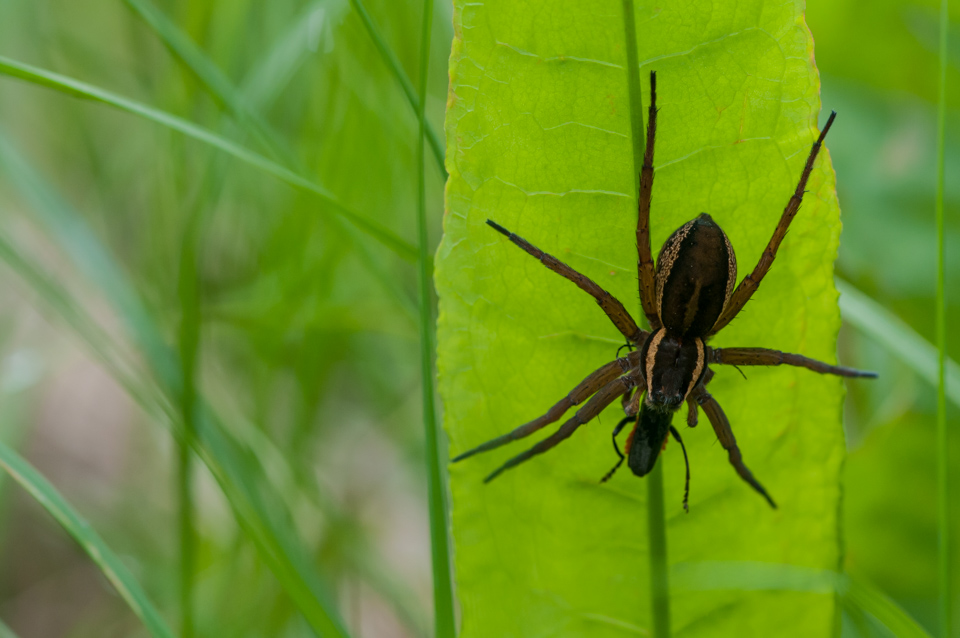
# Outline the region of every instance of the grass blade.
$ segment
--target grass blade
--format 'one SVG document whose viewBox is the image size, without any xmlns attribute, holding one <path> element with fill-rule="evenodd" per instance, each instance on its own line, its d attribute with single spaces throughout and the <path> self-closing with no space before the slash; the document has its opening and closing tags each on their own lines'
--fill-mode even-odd
<svg viewBox="0 0 960 638">
<path fill-rule="evenodd" d="M 272 175 L 292 186 L 313 194 L 330 206 L 333 211 L 359 228 L 408 261 L 415 261 L 417 250 L 409 243 L 378 222 L 366 218 L 344 207 L 331 192 L 321 185 L 302 176 L 275 162 L 211 131 L 184 119 L 71 78 L 0 56 L 0 73 L 84 99 L 102 103 L 139 116 L 171 129 L 216 148 L 243 162 Z"/>
<path fill-rule="evenodd" d="M 0 638 L 18 638 L 16 633 L 11 630 L 6 624 L 0 621 Z"/>
<path fill-rule="evenodd" d="M 362 0 L 350 0 L 382 58 L 399 84 L 411 107 L 420 119 L 420 114 L 424 111 L 425 94 L 418 95 L 415 91 L 412 83 L 405 73 L 398 59 L 386 42 L 363 3 Z M 425 125 L 426 134 L 437 165 L 442 177 L 446 180 L 447 174 L 444 162 L 444 150 L 443 145 L 438 135 L 428 121 Z"/>
<path fill-rule="evenodd" d="M 194 518 L 192 456 L 191 448 L 196 438 L 196 409 L 198 392 L 196 382 L 201 334 L 201 305 L 197 259 L 202 211 L 202 203 L 188 221 L 182 242 L 178 286 L 181 314 L 179 334 L 179 349 L 180 371 L 183 382 L 180 405 L 180 416 L 183 426 L 183 431 L 177 442 L 178 448 L 177 486 L 180 516 L 179 535 L 180 539 L 180 585 L 182 622 L 181 638 L 192 638 L 194 634 L 193 590 L 196 558 L 196 542 Z"/>
<path fill-rule="evenodd" d="M 239 90 L 249 106 L 263 112 L 271 106 L 309 57 L 322 50 L 320 37 L 325 37 L 328 31 L 324 26 L 340 24 L 343 15 L 350 9 L 347 0 L 315 0 L 304 8 L 292 24 L 260 57 L 239 86 Z"/>
<path fill-rule="evenodd" d="M 662 460 L 646 478 L 647 488 L 647 516 L 649 544 L 651 610 L 653 621 L 653 638 L 668 638 L 670 634 L 670 597 L 667 564 L 667 545 L 664 506 L 662 466 Z M 634 194 L 638 193 L 640 169 L 643 161 L 645 135 L 642 97 L 640 81 L 634 6 L 633 0 L 622 0 L 626 57 L 627 61 L 626 68 L 629 97 L 633 156 Z"/>
<path fill-rule="evenodd" d="M 213 99 L 222 104 L 232 113 L 242 127 L 271 152 L 286 169 L 296 173 L 302 172 L 275 132 L 251 104 L 257 104 L 276 95 L 291 70 L 300 64 L 305 41 L 311 32 L 318 28 L 316 15 L 325 20 L 332 8 L 321 9 L 315 4 L 307 8 L 294 26 L 275 49 L 251 74 L 250 80 L 243 89 L 238 89 L 210 58 L 169 18 L 146 0 L 123 0 L 127 5 L 140 16 L 157 35 L 174 56 L 198 79 Z M 377 280 L 396 301 L 408 317 L 416 318 L 416 305 L 408 294 L 392 280 L 390 276 L 370 252 L 356 228 L 349 224 L 340 224 L 353 240 L 361 259 Z"/>
<path fill-rule="evenodd" d="M 850 604 L 870 614 L 894 634 L 898 638 L 930 638 L 930 634 L 925 630 L 905 611 L 884 593 L 863 581 L 853 578 L 848 578 L 846 590 L 841 592 L 845 600 Z"/>
<path fill-rule="evenodd" d="M 939 382 L 938 355 L 937 348 L 927 341 L 905 322 L 844 280 L 837 278 L 836 285 L 841 294 L 840 303 L 843 320 L 878 342 L 932 386 L 937 387 Z M 947 358 L 945 362 L 945 397 L 960 408 L 960 365 L 954 360 Z"/>
<path fill-rule="evenodd" d="M 173 634 L 160 614 L 122 562 L 91 527 L 67 502 L 51 484 L 24 459 L 7 445 L 0 443 L 0 463 L 10 476 L 22 486 L 39 504 L 43 506 L 86 552 L 134 613 L 155 638 L 173 638 Z"/>
<path fill-rule="evenodd" d="M 665 520 L 663 476 L 663 461 L 661 460 L 647 476 L 647 510 L 650 556 L 651 600 L 654 638 L 666 638 L 670 636 L 670 594 L 667 567 L 667 546 Z"/>
<path fill-rule="evenodd" d="M 679 591 L 715 591 L 730 590 L 753 591 L 795 591 L 825 594 L 835 591 L 848 606 L 871 615 L 899 638 L 931 638 L 929 634 L 906 612 L 890 598 L 867 582 L 847 574 L 782 564 L 714 561 L 676 565 L 672 571 L 674 586 Z"/>
<path fill-rule="evenodd" d="M 946 119 L 947 98 L 946 94 L 949 16 L 948 11 L 948 0 L 941 0 L 940 11 L 938 117 L 936 213 L 938 259 L 937 266 L 936 316 L 938 357 L 937 412 L 938 516 L 939 609 L 940 635 L 944 638 L 949 638 L 951 634 L 951 607 L 952 603 L 950 573 L 949 444 L 946 415 L 946 338 L 945 256 L 944 203 Z"/>
<path fill-rule="evenodd" d="M 196 437 L 192 442 L 194 449 L 210 470 L 225 494 L 241 527 L 253 542 L 260 556 L 317 634 L 326 637 L 343 638 L 347 635 L 325 584 L 317 573 L 301 544 L 293 535 L 289 512 L 284 509 L 282 499 L 272 494 L 270 482 L 252 454 L 231 438 L 215 414 L 197 396 L 196 405 Z M 177 434 L 181 434 L 178 408 L 181 404 L 184 385 L 178 353 L 166 344 L 160 331 L 122 271 L 79 215 L 21 159 L 12 145 L 0 135 L 0 164 L 10 179 L 23 193 L 50 234 L 84 274 L 99 285 L 127 325 L 151 370 L 164 399 L 154 412 Z"/>
<path fill-rule="evenodd" d="M 419 258 L 418 262 L 420 297 L 419 319 L 422 399 L 426 447 L 429 511 L 434 601 L 435 637 L 440 638 L 455 638 L 455 623 L 447 516 L 446 489 L 440 461 L 439 439 L 434 392 L 433 356 L 434 352 L 433 293 L 426 207 L 425 158 L 425 141 L 426 122 L 424 108 L 429 66 L 431 32 L 433 12 L 433 0 L 424 0 L 420 50 L 419 100 L 417 110 L 419 128 L 417 144 L 418 204 L 418 228 Z"/>
<path fill-rule="evenodd" d="M 168 50 L 190 70 L 216 101 L 228 109 L 268 152 L 276 159 L 284 156 L 283 146 L 276 143 L 266 122 L 256 113 L 248 108 L 241 95 L 230 80 L 182 30 L 162 12 L 146 0 L 124 0 L 125 4 L 145 22 L 159 37 Z"/>
</svg>

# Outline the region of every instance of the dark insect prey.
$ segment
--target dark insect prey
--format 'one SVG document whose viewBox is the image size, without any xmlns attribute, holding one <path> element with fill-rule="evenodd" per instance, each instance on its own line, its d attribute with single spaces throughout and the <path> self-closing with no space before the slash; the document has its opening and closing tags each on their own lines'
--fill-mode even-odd
<svg viewBox="0 0 960 638">
<path fill-rule="evenodd" d="M 590 279 L 489 219 L 486 223 L 547 267 L 591 295 L 626 339 L 631 352 L 594 371 L 542 416 L 454 458 L 455 462 L 523 438 L 560 419 L 572 407 L 586 403 L 553 434 L 503 464 L 486 478 L 487 482 L 511 468 L 557 445 L 620 397 L 627 416 L 613 430 L 613 445 L 620 460 L 601 480 L 606 482 L 626 459 L 633 473 L 642 477 L 651 471 L 670 434 L 683 446 L 681 437 L 671 423 L 674 413 L 687 403 L 687 426 L 697 426 L 698 409 L 705 413 L 737 474 L 776 508 L 774 501 L 745 465 L 729 422 L 717 401 L 706 389 L 714 374 L 709 365 L 756 366 L 793 365 L 820 373 L 851 377 L 876 377 L 875 373 L 832 365 L 802 356 L 763 348 L 712 348 L 705 343 L 738 315 L 768 272 L 800 204 L 818 152 L 837 114 L 833 111 L 809 154 L 800 179 L 761 258 L 752 272 L 736 284 L 737 268 L 734 249 L 718 224 L 705 212 L 679 228 L 664 243 L 654 266 L 649 239 L 649 216 L 654 173 L 653 159 L 657 120 L 655 72 L 650 74 L 651 94 L 646 135 L 646 147 L 640 177 L 637 236 L 640 301 L 651 331 L 641 330 L 621 302 Z M 634 424 L 626 444 L 626 458 L 617 445 L 617 435 L 627 424 Z M 683 506 L 688 507 L 690 471 L 688 461 Z"/>
</svg>

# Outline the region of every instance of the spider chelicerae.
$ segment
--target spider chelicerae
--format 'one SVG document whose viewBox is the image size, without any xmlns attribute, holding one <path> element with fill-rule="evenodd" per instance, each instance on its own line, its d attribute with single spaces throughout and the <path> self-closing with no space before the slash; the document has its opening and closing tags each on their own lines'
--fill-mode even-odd
<svg viewBox="0 0 960 638">
<path fill-rule="evenodd" d="M 776 508 L 774 501 L 745 465 L 728 420 L 715 398 L 705 389 L 714 375 L 709 365 L 756 366 L 790 365 L 844 377 L 876 377 L 875 373 L 832 365 L 800 355 L 763 348 L 742 347 L 712 348 L 705 343 L 738 315 L 768 272 L 791 222 L 797 213 L 818 152 L 837 114 L 833 111 L 810 152 L 799 181 L 755 269 L 736 285 L 737 266 L 733 247 L 722 229 L 705 213 L 681 226 L 664 242 L 655 267 L 650 248 L 649 216 L 654 173 L 653 159 L 657 121 L 655 72 L 650 74 L 651 95 L 646 134 L 646 146 L 640 177 L 636 236 L 640 300 L 651 331 L 642 330 L 618 299 L 582 274 L 489 219 L 486 223 L 549 268 L 592 296 L 626 340 L 631 352 L 595 370 L 543 415 L 452 459 L 456 462 L 528 436 L 559 419 L 571 408 L 585 402 L 556 432 L 502 465 L 484 480 L 488 482 L 507 470 L 558 445 L 620 397 L 626 416 L 613 430 L 613 446 L 620 460 L 600 481 L 607 481 L 626 459 L 633 473 L 642 477 L 651 471 L 670 434 L 682 447 L 687 469 L 683 509 L 688 509 L 690 472 L 688 459 L 679 433 L 671 423 L 673 415 L 686 402 L 688 427 L 697 426 L 698 408 L 704 411 L 738 475 Z M 634 424 L 626 445 L 627 457 L 620 451 L 616 437 L 626 425 Z"/>
</svg>

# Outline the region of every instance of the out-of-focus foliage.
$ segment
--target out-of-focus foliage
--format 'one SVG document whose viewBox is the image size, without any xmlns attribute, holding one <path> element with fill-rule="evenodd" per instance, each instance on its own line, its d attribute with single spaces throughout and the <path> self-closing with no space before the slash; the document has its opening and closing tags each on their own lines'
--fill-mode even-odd
<svg viewBox="0 0 960 638">
<path fill-rule="evenodd" d="M 816 60 L 822 76 L 824 105 L 840 112 L 829 146 L 835 166 L 844 227 L 837 273 L 901 317 L 932 342 L 935 335 L 934 300 L 936 277 L 936 231 L 934 221 L 937 65 L 937 1 L 884 0 L 867 5 L 853 0 L 808 0 L 806 17 L 816 41 Z M 846 468 L 844 532 L 848 569 L 866 577 L 892 595 L 932 631 L 936 631 L 936 547 L 935 390 L 872 341 L 864 340 L 854 329 L 842 332 L 841 359 L 882 372 L 874 384 L 848 384 L 846 420 L 849 455 Z M 956 326 L 960 308 L 960 129 L 955 125 L 960 119 L 960 4 L 951 3 L 951 45 L 948 72 L 948 133 L 946 141 L 946 217 L 948 326 Z M 947 408 L 953 458 L 960 459 L 960 436 L 956 435 L 960 409 L 952 404 Z M 955 360 L 960 358 L 960 343 L 950 330 L 947 353 Z M 953 553 L 954 574 L 960 566 L 960 555 Z M 953 529 L 957 531 L 960 519 L 954 509 Z M 952 467 L 954 478 L 960 470 L 959 462 Z"/>
<path fill-rule="evenodd" d="M 410 312 L 415 280 L 413 267 L 335 217 L 323 201 L 151 122 L 4 78 L 0 122 L 15 153 L 42 176 L 40 200 L 6 170 L 0 193 L 0 233 L 27 262 L 4 272 L 6 370 L 25 407 L 8 400 L 4 431 L 93 523 L 113 548 L 126 556 L 152 599 L 177 621 L 177 515 L 171 438 L 161 426 L 176 396 L 161 359 L 142 356 L 131 307 L 117 304 L 117 282 L 83 266 L 104 260 L 131 282 L 160 340 L 176 353 L 183 314 L 181 266 L 192 228 L 197 234 L 200 335 L 198 389 L 240 456 L 227 472 L 227 499 L 204 469 L 197 474 L 197 622 L 200 635 L 301 635 L 307 631 L 292 574 L 277 571 L 229 511 L 254 496 L 278 539 L 306 557 L 299 569 L 319 575 L 334 591 L 339 612 L 356 635 L 418 635 L 424 630 L 429 576 L 418 402 L 415 324 Z M 1 55 L 68 76 L 193 121 L 319 182 L 349 208 L 413 242 L 416 118 L 350 2 L 172 2 L 156 4 L 217 65 L 245 102 L 266 124 L 270 144 L 252 134 L 165 49 L 156 33 L 121 1 L 83 8 L 66 2 L 11 2 L 0 5 Z M 73 550 L 68 538 L 20 496 L 6 502 L 2 617 L 24 635 L 127 635 L 137 624 Z M 369 2 L 368 9 L 408 75 L 416 81 L 418 3 Z M 43 221 L 43 201 L 59 197 L 97 240 L 78 247 Z M 426 112 L 439 129 L 445 98 L 445 54 L 434 54 Z M 441 205 L 439 172 L 427 165 L 434 244 Z M 433 49 L 444 53 L 451 39 L 449 8 L 440 6 Z M 130 380 L 147 394 L 136 399 L 161 412 L 142 412 L 115 383 Z M 84 332 L 89 315 L 107 326 L 107 335 Z M 90 362 L 101 359 L 124 378 L 112 380 Z M 46 276 L 52 289 L 29 277 L 30 271 Z M 25 314 L 34 303 L 48 319 Z"/>
</svg>

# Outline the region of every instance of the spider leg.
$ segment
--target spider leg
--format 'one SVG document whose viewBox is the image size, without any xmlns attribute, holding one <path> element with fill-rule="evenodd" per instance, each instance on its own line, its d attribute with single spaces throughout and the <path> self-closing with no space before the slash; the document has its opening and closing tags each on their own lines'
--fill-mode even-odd
<svg viewBox="0 0 960 638">
<path fill-rule="evenodd" d="M 637 418 L 636 416 L 627 416 L 619 422 L 613 431 L 612 436 L 613 447 L 619 458 L 619 459 L 615 465 L 600 481 L 602 483 L 608 481 L 622 464 L 626 457 L 623 455 L 618 446 L 616 438 L 625 425 L 636 422 Z"/>
<path fill-rule="evenodd" d="M 575 270 L 551 255 L 542 251 L 527 241 L 496 223 L 488 219 L 486 223 L 493 228 L 510 239 L 513 243 L 538 260 L 549 269 L 574 283 L 582 290 L 594 297 L 597 303 L 620 332 L 632 343 L 641 344 L 648 334 L 641 330 L 621 302 L 589 278 Z"/>
<path fill-rule="evenodd" d="M 767 500 L 771 507 L 776 508 L 776 504 L 763 487 L 753 476 L 751 472 L 745 465 L 728 420 L 722 409 L 713 396 L 708 393 L 704 388 L 700 387 L 695 391 L 697 402 L 704 411 L 710 421 L 721 444 L 728 452 L 728 458 L 740 477 L 750 485 Z"/>
<path fill-rule="evenodd" d="M 485 483 L 489 482 L 505 471 L 537 455 L 547 451 L 566 439 L 578 428 L 598 415 L 616 399 L 636 385 L 638 377 L 634 375 L 626 375 L 618 378 L 610 382 L 601 389 L 581 408 L 552 435 L 542 440 L 523 453 L 512 458 L 484 479 Z"/>
<path fill-rule="evenodd" d="M 687 422 L 688 427 L 693 428 L 698 425 L 698 406 L 696 398 L 696 394 L 699 389 L 705 388 L 708 383 L 712 380 L 715 375 L 712 369 L 707 366 L 702 378 L 698 384 L 698 388 L 689 393 L 685 399 L 688 407 Z"/>
<path fill-rule="evenodd" d="M 709 362 L 724 365 L 737 365 L 778 366 L 783 364 L 806 368 L 822 374 L 829 374 L 846 377 L 877 378 L 876 372 L 858 370 L 851 368 L 831 365 L 820 361 L 799 355 L 763 348 L 710 348 L 707 358 Z"/>
<path fill-rule="evenodd" d="M 681 446 L 685 462 L 686 468 L 685 490 L 683 502 L 683 507 L 686 512 L 689 512 L 688 501 L 689 497 L 690 475 L 690 467 L 687 452 L 684 444 L 678 432 L 672 424 L 670 427 L 670 432 L 675 439 Z"/>
<path fill-rule="evenodd" d="M 640 404 L 646 390 L 642 387 L 645 383 L 642 373 L 639 373 L 640 381 L 640 385 L 631 397 L 629 394 L 624 395 L 623 405 L 624 413 L 628 416 L 635 417 L 640 411 Z"/>
<path fill-rule="evenodd" d="M 479 453 L 494 449 L 508 443 L 525 437 L 558 420 L 572 407 L 581 403 L 593 394 L 621 375 L 627 372 L 639 362 L 639 351 L 630 353 L 627 357 L 617 359 L 594 371 L 543 415 L 506 433 L 457 456 L 451 462 L 457 462 Z"/>
<path fill-rule="evenodd" d="M 728 324 L 742 309 L 755 291 L 773 263 L 779 247 L 787 232 L 789 226 L 799 209 L 808 179 L 821 146 L 836 116 L 835 110 L 828 119 L 816 142 L 812 146 L 795 192 L 790 199 L 772 236 L 757 265 L 752 272 L 743 279 L 732 294 L 730 300 L 711 330 L 710 335 L 715 334 Z"/>
<path fill-rule="evenodd" d="M 639 290 L 642 308 L 652 331 L 658 330 L 661 326 L 656 300 L 655 269 L 651 251 L 649 219 L 654 173 L 653 161 L 657 120 L 656 97 L 656 72 L 650 73 L 651 96 L 647 124 L 645 151 L 639 181 L 638 208 L 638 220 L 636 234 L 638 257 Z"/>
<path fill-rule="evenodd" d="M 692 396 L 688 396 L 686 400 L 688 411 L 686 420 L 688 427 L 693 428 L 698 425 L 698 407 L 696 401 Z"/>
</svg>

